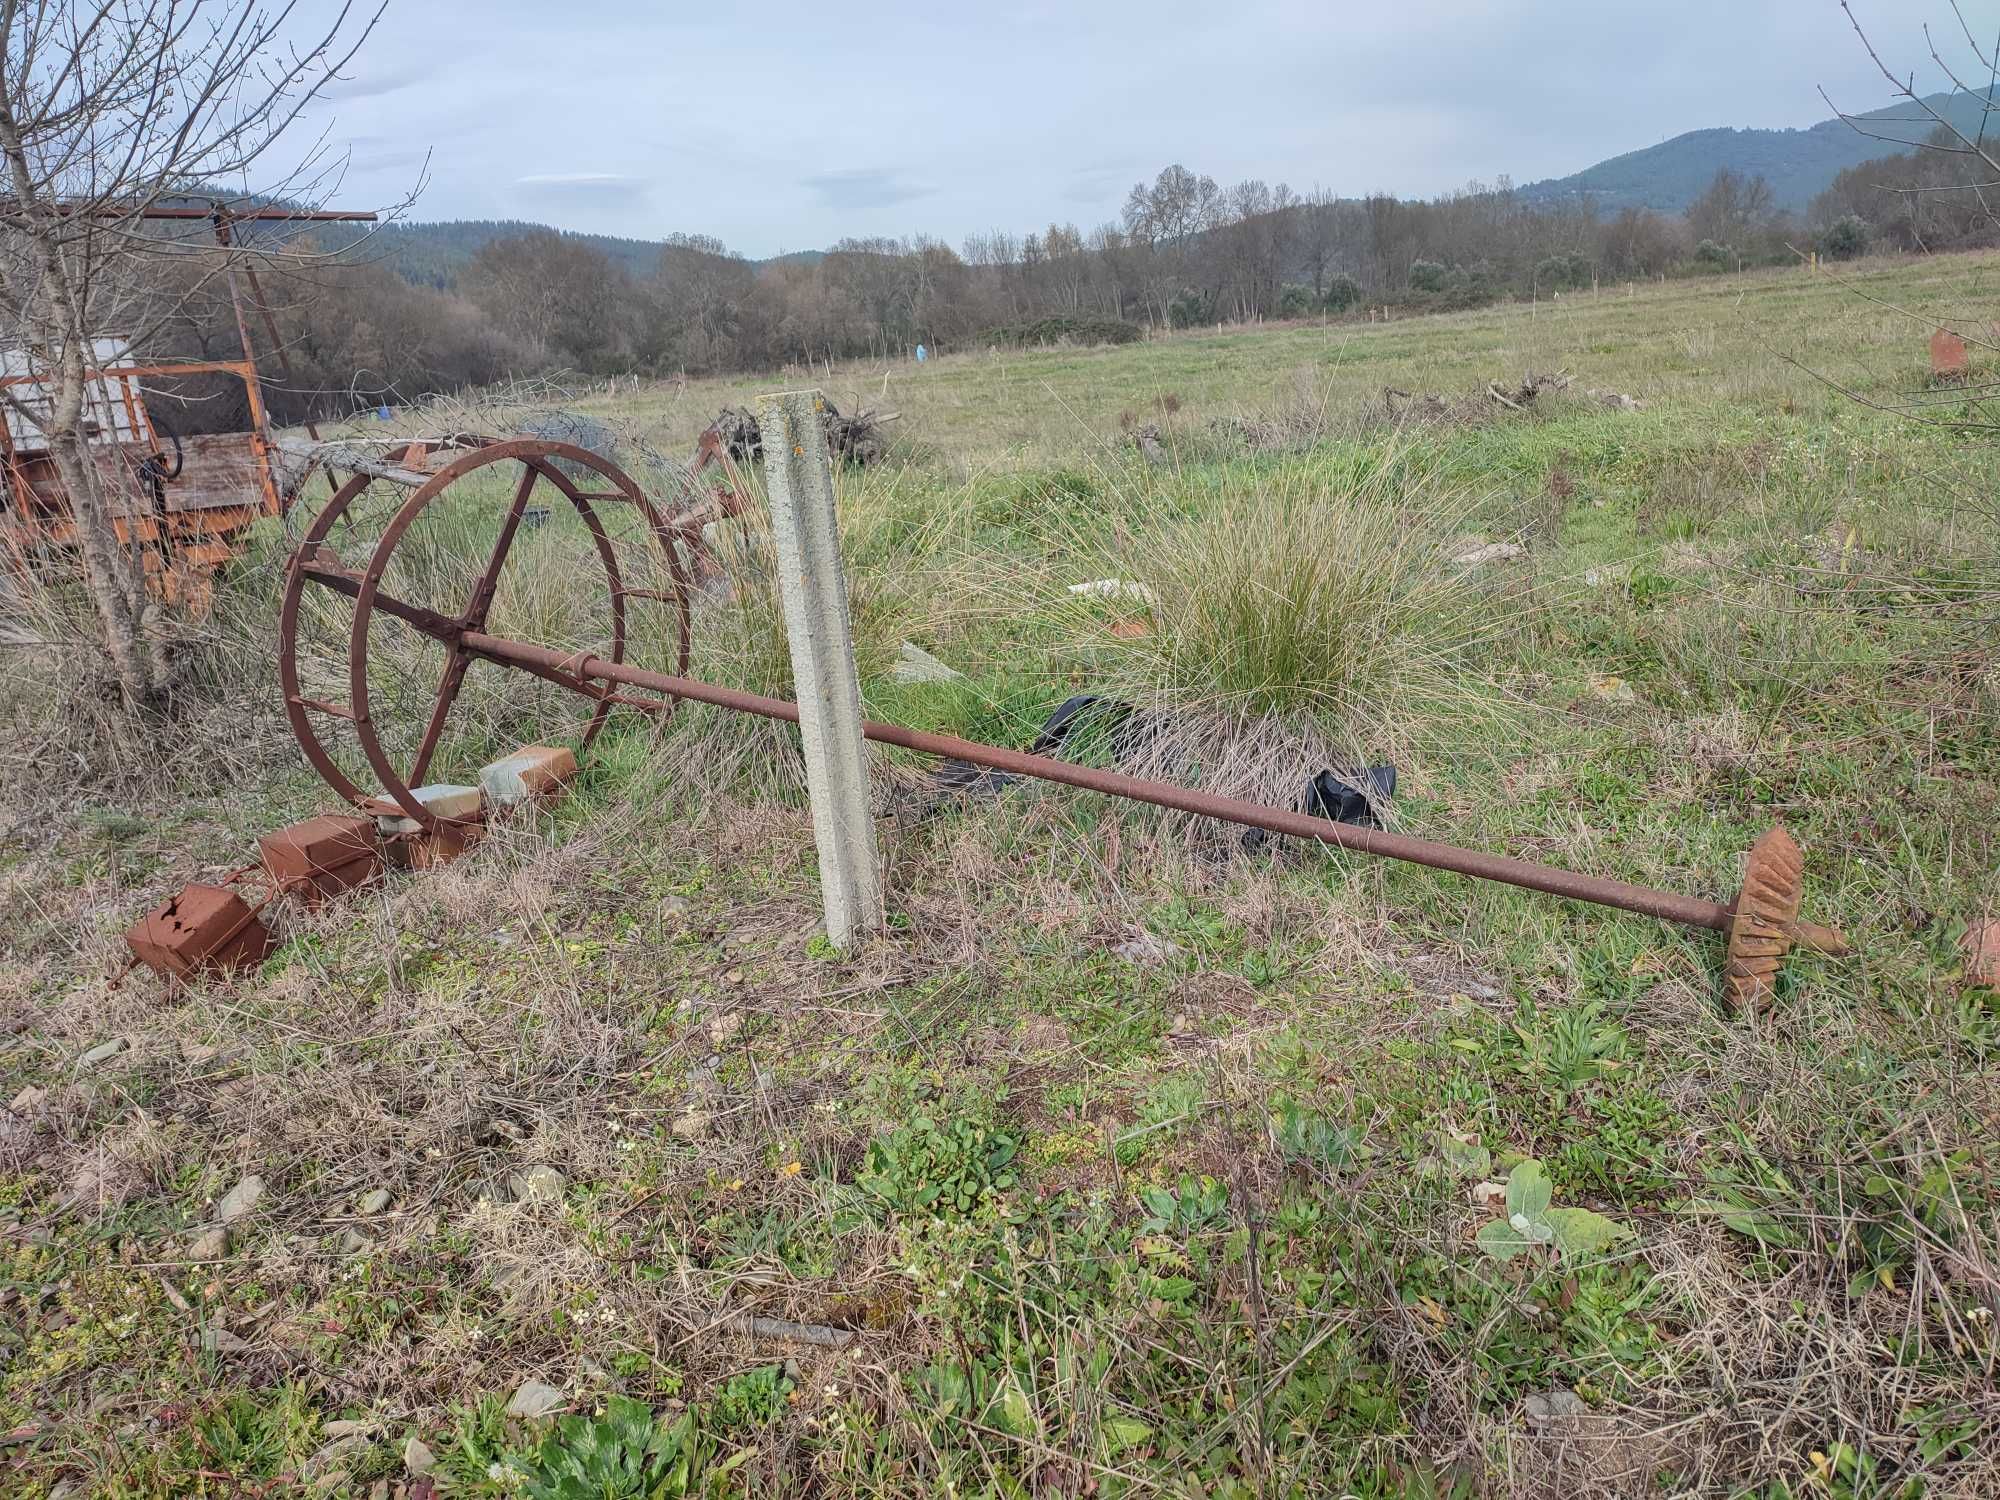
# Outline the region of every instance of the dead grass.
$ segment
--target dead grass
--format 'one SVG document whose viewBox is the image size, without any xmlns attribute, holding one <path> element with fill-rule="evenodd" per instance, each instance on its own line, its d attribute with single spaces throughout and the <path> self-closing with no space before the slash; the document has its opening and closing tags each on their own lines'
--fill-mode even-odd
<svg viewBox="0 0 2000 1500">
<path fill-rule="evenodd" d="M 1301 455 L 1194 452 L 1214 411 L 1281 404 L 1306 334 L 1185 339 L 1046 375 L 1059 395 L 1115 369 L 1096 404 L 1160 411 L 1189 438 L 1178 469 L 1113 454 L 1035 479 L 910 469 L 848 479 L 869 661 L 915 637 L 972 674 L 932 711 L 1020 743 L 1056 698 L 1108 689 L 1184 726 L 1156 769 L 1287 800 L 1303 770 L 1385 753 L 1414 768 L 1396 811 L 1422 832 L 1726 896 L 1750 833 L 1781 816 L 1807 846 L 1813 915 L 1854 929 L 1856 960 L 1795 959 L 1777 1011 L 1752 1024 L 1718 1009 L 1708 936 L 1350 858 L 1243 850 L 1083 794 L 1022 786 L 885 830 L 892 932 L 844 959 L 815 942 L 814 855 L 775 745 L 714 714 L 610 734 L 569 802 L 457 863 L 283 922 L 284 951 L 263 971 L 171 992 L 142 974 L 110 988 L 123 923 L 185 878 L 245 857 L 249 834 L 318 795 L 256 754 L 223 764 L 227 798 L 114 801 L 125 822 L 56 818 L 17 776 L 1 882 L 1 1326 L 8 1484 L 147 1496 L 298 1489 L 338 1418 L 378 1424 L 340 1491 L 417 1490 L 399 1455 L 409 1434 L 445 1454 L 479 1401 L 543 1379 L 584 1411 L 616 1392 L 717 1423 L 733 1376 L 789 1368 L 793 1389 L 766 1422 L 727 1429 L 747 1494 L 1468 1493 L 1516 1495 L 1993 1493 L 1995 1023 L 1990 998 L 1959 983 L 1950 924 L 1994 900 L 1985 547 L 1971 506 L 1924 510 L 1913 473 L 1938 459 L 1779 405 L 1771 369 L 1703 370 L 1742 353 L 1706 287 L 1648 301 L 1629 331 L 1602 314 L 1484 315 L 1318 340 L 1343 389 L 1378 389 L 1390 349 L 1402 388 L 1461 389 L 1473 369 L 1548 368 L 1615 335 L 1635 342 L 1585 379 L 1714 403 L 1407 437 L 1393 482 L 1343 429 Z M 1471 1237 L 1491 1211 L 1444 1141 L 1546 1161 L 1562 1201 L 1614 1216 L 1637 1238 L 1589 1264 L 1489 1264 Z M 1006 1135 L 1019 1180 L 966 1216 L 868 1208 L 869 1162 L 922 1118 Z M 752 531 L 735 591 L 702 604 L 703 669 L 779 691 L 777 625 Z M 219 1413 L 304 1410 L 269 1463 L 218 1449 Z M 1034 414 L 1019 404 L 969 414 L 966 467 L 1033 461 L 1005 435 Z M 220 1262 L 189 1254 L 224 1193 L 254 1173 L 267 1189 Z M 1465 577 L 1452 561 L 1467 531 L 1526 539 L 1527 555 Z M 569 618 L 565 566 L 521 596 L 535 629 Z M 1812 288 L 1772 280 L 1744 320 L 1800 318 Z M 746 1328 L 746 1313 L 853 1335 L 813 1344 Z M 264 725 L 262 662 L 238 684 L 253 749 Z M 1153 598 L 1069 596 L 1093 576 L 1144 582 Z M 939 361 L 918 401 L 947 401 L 970 362 Z M 1564 1053 L 1580 1032 L 1605 1039 L 1609 1068 Z"/>
</svg>

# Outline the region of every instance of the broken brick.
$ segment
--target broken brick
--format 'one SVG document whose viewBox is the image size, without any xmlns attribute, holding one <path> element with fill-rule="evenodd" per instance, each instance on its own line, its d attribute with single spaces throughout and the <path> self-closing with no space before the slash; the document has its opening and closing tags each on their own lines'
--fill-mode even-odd
<svg viewBox="0 0 2000 1500">
<path fill-rule="evenodd" d="M 1967 347 L 1964 339 L 1947 329 L 1940 327 L 1933 334 L 1930 341 L 1930 355 L 1933 375 L 1953 375 L 1965 373 L 1968 364 Z"/>
<path fill-rule="evenodd" d="M 567 748 L 536 745 L 526 747 L 481 769 L 479 781 L 486 800 L 495 807 L 510 807 L 535 798 L 554 794 L 577 773 L 575 754 Z"/>
</svg>

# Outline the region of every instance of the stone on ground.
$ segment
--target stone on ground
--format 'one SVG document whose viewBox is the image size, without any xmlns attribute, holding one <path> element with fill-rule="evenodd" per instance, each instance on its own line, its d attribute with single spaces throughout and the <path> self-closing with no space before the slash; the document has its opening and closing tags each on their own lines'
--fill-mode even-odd
<svg viewBox="0 0 2000 1500">
<path fill-rule="evenodd" d="M 222 1199 L 217 1208 L 217 1220 L 226 1225 L 242 1218 L 254 1210 L 265 1192 L 265 1182 L 260 1176 L 250 1175 L 240 1180 Z"/>
<path fill-rule="evenodd" d="M 905 642 L 900 647 L 898 660 L 889 672 L 892 680 L 907 683 L 939 682 L 960 679 L 964 675 L 913 643 Z"/>
</svg>

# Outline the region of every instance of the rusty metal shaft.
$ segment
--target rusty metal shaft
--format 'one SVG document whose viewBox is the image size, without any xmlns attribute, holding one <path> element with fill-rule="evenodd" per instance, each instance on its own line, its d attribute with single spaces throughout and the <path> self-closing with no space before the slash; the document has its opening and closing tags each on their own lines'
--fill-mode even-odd
<svg viewBox="0 0 2000 1500">
<path fill-rule="evenodd" d="M 1231 797 L 877 721 L 863 721 L 867 739 L 921 753 L 950 758 L 1008 773 L 1069 785 L 1271 832 L 1624 910 L 1698 928 L 1728 932 L 1734 913 L 1731 905 L 1382 830 L 1364 828 Z M 774 719 L 797 723 L 800 711 L 792 702 L 477 632 L 462 634 L 461 646 L 472 655 L 521 668 L 590 696 L 602 695 L 594 681 L 612 682 Z M 1800 922 L 1794 935 L 1801 944 L 1826 952 L 1845 952 L 1846 940 L 1837 933 Z M 636 707 L 652 707 L 640 700 L 620 698 Z"/>
</svg>

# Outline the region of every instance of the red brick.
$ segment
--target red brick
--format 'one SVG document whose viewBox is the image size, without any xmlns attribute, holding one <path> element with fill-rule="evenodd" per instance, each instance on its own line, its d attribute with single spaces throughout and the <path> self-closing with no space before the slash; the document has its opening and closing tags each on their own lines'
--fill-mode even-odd
<svg viewBox="0 0 2000 1500">
<path fill-rule="evenodd" d="M 1967 369 L 1968 359 L 1966 342 L 1955 333 L 1941 327 L 1933 333 L 1930 342 L 1930 354 L 1933 373 L 1941 375 L 1963 373 Z"/>
</svg>

